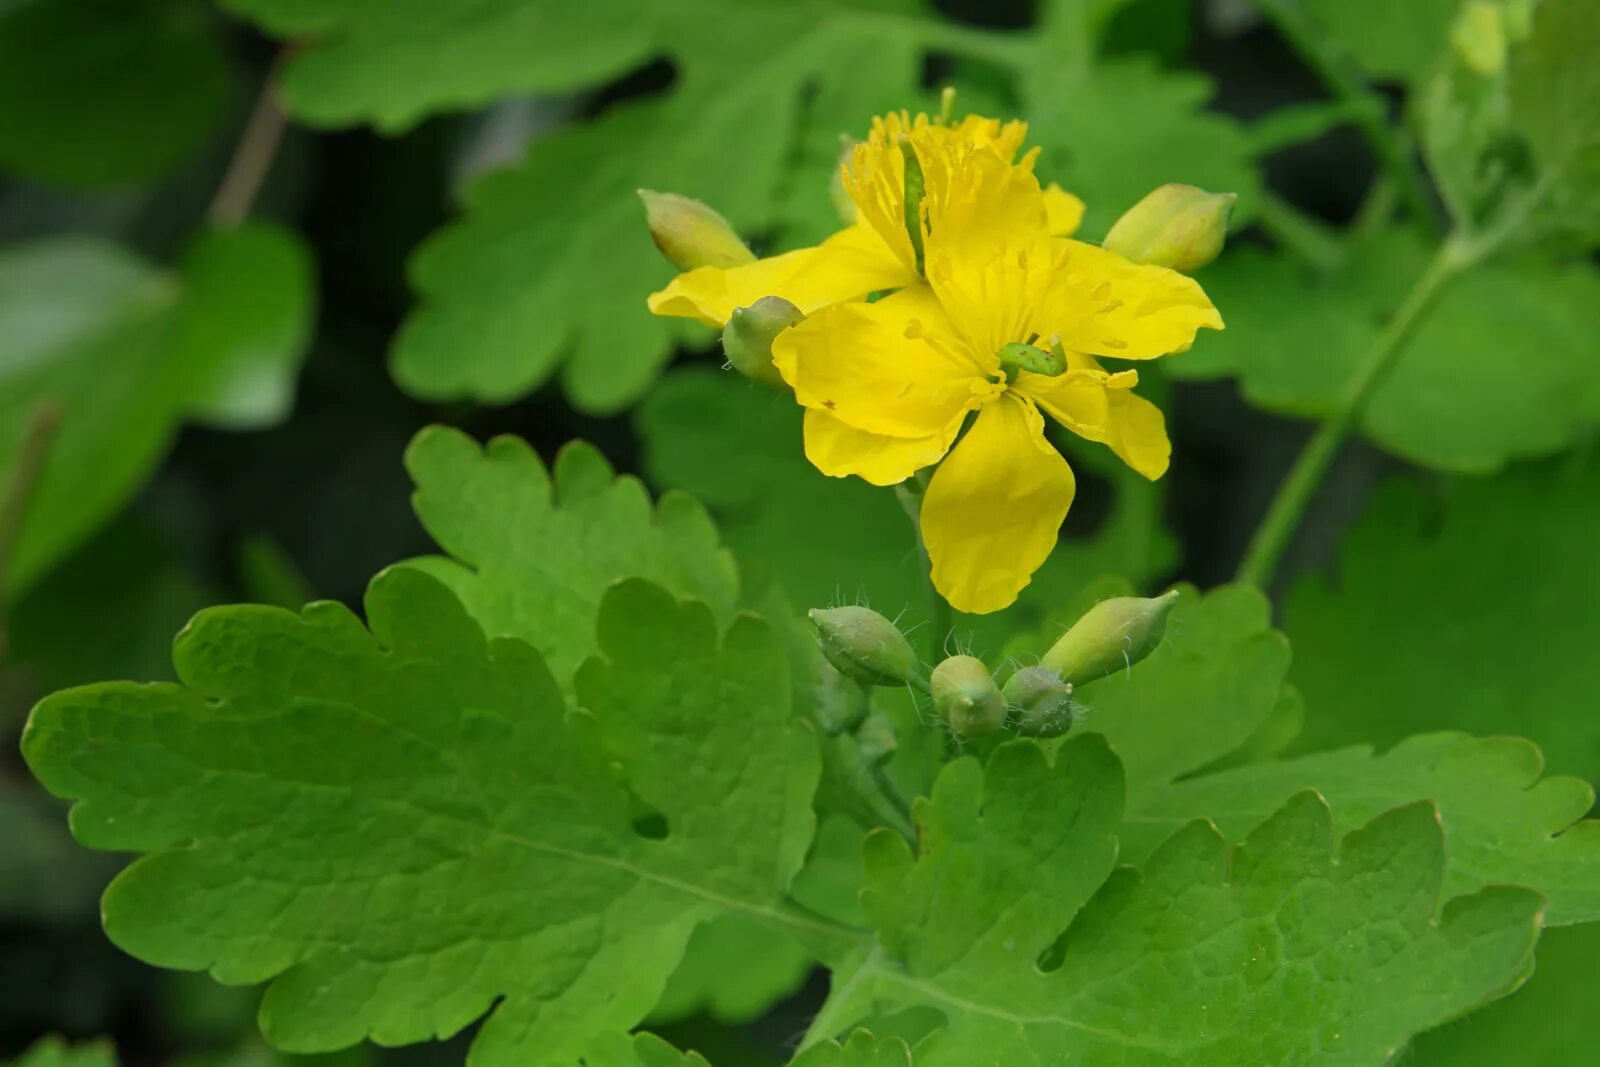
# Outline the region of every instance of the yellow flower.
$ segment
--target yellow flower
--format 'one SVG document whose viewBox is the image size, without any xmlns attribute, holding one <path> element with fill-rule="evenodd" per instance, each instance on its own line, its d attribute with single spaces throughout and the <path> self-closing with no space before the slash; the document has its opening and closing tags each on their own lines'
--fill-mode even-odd
<svg viewBox="0 0 1600 1067">
<path fill-rule="evenodd" d="M 692 318 L 718 328 L 725 326 L 734 308 L 747 307 L 768 294 L 783 297 L 807 314 L 833 304 L 863 299 L 869 294 L 914 285 L 921 280 L 905 220 L 905 166 L 900 144 L 909 143 L 920 155 L 959 146 L 980 150 L 1009 165 L 1015 158 L 1027 131 L 1024 123 L 969 116 L 954 125 L 900 112 L 874 119 L 868 139 L 855 147 L 844 184 L 858 212 L 856 221 L 818 245 L 732 267 L 703 267 L 680 274 L 664 289 L 649 296 L 648 308 L 657 315 Z M 1081 201 L 1053 185 L 1044 192 L 1053 232 L 1064 236 L 1074 232 L 1084 212 Z M 1018 165 L 1031 171 L 1036 150 L 1029 152 Z"/>
<path fill-rule="evenodd" d="M 983 614 L 1009 606 L 1053 548 L 1076 489 L 1071 469 L 1045 439 L 1042 411 L 1086 439 L 1103 442 L 1134 469 L 1153 479 L 1165 472 L 1170 451 L 1160 410 L 1132 393 L 1136 371 L 1105 371 L 1097 357 L 1144 360 L 1189 348 L 1199 327 L 1222 328 L 1220 316 L 1195 281 L 1166 268 L 1136 265 L 1102 248 L 1052 235 L 1049 201 L 1026 161 L 1018 165 L 974 139 L 916 137 L 911 136 L 926 186 L 922 212 L 926 281 L 903 281 L 900 291 L 875 302 L 836 303 L 782 333 L 773 344 L 774 364 L 806 408 L 805 451 L 813 464 L 830 476 L 858 475 L 877 485 L 895 484 L 938 462 L 921 504 L 922 532 L 939 592 L 959 610 Z M 893 242 L 895 160 L 899 153 L 886 151 L 852 168 L 852 193 L 867 224 Z M 1065 359 L 1065 371 L 1054 376 L 1002 364 L 1002 349 L 1035 341 L 1034 356 L 1055 347 Z M 978 416 L 963 437 L 964 420 L 975 410 Z"/>
</svg>

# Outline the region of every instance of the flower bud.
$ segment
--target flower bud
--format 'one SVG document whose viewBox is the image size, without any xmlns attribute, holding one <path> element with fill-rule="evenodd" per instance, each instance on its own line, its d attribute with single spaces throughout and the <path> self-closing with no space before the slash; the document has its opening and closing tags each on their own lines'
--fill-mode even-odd
<svg viewBox="0 0 1600 1067">
<path fill-rule="evenodd" d="M 1042 657 L 1041 664 L 1074 685 L 1082 685 L 1138 663 L 1159 645 L 1164 634 L 1167 616 L 1178 596 L 1176 589 L 1155 598 L 1118 597 L 1104 600 L 1085 613 Z"/>
<path fill-rule="evenodd" d="M 971 656 L 960 655 L 944 660 L 933 670 L 930 685 L 935 708 L 947 721 L 957 736 L 967 740 L 992 735 L 1004 725 L 1007 711 L 1005 698 L 982 662 Z"/>
<path fill-rule="evenodd" d="M 771 346 L 778 334 L 801 321 L 805 317 L 794 304 L 781 297 L 769 295 L 761 298 L 749 307 L 734 309 L 722 335 L 723 348 L 731 366 L 750 379 L 773 388 L 784 389 L 786 384 L 773 364 Z"/>
<path fill-rule="evenodd" d="M 754 262 L 755 256 L 723 217 L 703 202 L 677 194 L 638 189 L 638 194 L 644 205 L 651 237 L 665 257 L 683 271 L 705 266 L 726 268 Z"/>
<path fill-rule="evenodd" d="M 1212 194 L 1193 186 L 1173 183 L 1157 188 L 1119 218 L 1105 238 L 1103 247 L 1136 263 L 1164 266 L 1182 272 L 1192 272 L 1212 262 L 1222 249 L 1232 208 L 1237 198 L 1235 194 Z"/>
<path fill-rule="evenodd" d="M 1002 690 L 1018 732 L 1024 735 L 1042 737 L 1056 737 L 1066 733 L 1074 722 L 1071 700 L 1072 685 L 1064 681 L 1055 671 L 1043 666 L 1021 668 L 1014 673 Z"/>
<path fill-rule="evenodd" d="M 917 669 L 916 657 L 907 639 L 886 617 L 866 607 L 846 606 L 832 609 L 814 609 L 808 614 L 818 631 L 820 647 L 825 657 L 841 674 L 866 686 L 895 686 L 908 684 Z"/>
</svg>

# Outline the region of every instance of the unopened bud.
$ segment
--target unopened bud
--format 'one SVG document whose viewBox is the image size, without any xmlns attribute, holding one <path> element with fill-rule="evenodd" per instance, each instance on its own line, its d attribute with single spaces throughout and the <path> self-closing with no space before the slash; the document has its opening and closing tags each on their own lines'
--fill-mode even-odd
<svg viewBox="0 0 1600 1067">
<path fill-rule="evenodd" d="M 1168 614 L 1179 594 L 1176 589 L 1155 598 L 1116 597 L 1102 601 L 1082 616 L 1042 657 L 1041 664 L 1075 686 L 1082 685 L 1130 667 L 1150 654 L 1162 642 Z"/>
<path fill-rule="evenodd" d="M 993 734 L 1004 725 L 1006 717 L 1006 700 L 983 662 L 971 656 L 959 655 L 944 660 L 933 670 L 930 682 L 932 697 L 937 712 L 946 719 L 956 735 L 965 739 L 975 739 Z"/>
<path fill-rule="evenodd" d="M 897 686 L 909 683 L 917 670 L 916 657 L 907 639 L 886 617 L 866 607 L 846 606 L 832 609 L 814 609 L 808 614 L 818 631 L 820 647 L 826 659 L 843 675 L 865 686 Z"/>
<path fill-rule="evenodd" d="M 650 234 L 657 247 L 669 261 L 684 271 L 706 266 L 726 268 L 754 262 L 755 256 L 721 215 L 703 202 L 677 194 L 638 189 L 638 194 L 645 207 Z"/>
<path fill-rule="evenodd" d="M 1057 672 L 1041 665 L 1016 670 L 1002 690 L 1018 733 L 1029 736 L 1056 737 L 1068 732 L 1074 721 L 1071 701 L 1072 685 L 1064 681 Z"/>
<path fill-rule="evenodd" d="M 731 366 L 750 379 L 773 388 L 782 389 L 787 386 L 773 364 L 771 346 L 778 334 L 804 319 L 803 313 L 792 303 L 781 297 L 769 295 L 761 298 L 749 307 L 734 309 L 722 334 L 723 347 Z"/>
<path fill-rule="evenodd" d="M 1136 263 L 1164 266 L 1182 272 L 1193 272 L 1212 262 L 1222 250 L 1230 214 L 1237 198 L 1235 194 L 1213 194 L 1193 186 L 1173 183 L 1157 188 L 1119 218 L 1105 238 L 1102 247 Z"/>
</svg>

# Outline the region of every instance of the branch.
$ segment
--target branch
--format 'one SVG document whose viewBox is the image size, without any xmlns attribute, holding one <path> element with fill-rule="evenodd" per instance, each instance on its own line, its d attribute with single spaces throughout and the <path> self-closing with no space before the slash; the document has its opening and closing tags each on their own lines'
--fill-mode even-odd
<svg viewBox="0 0 1600 1067">
<path fill-rule="evenodd" d="M 287 116 L 278 98 L 280 72 L 291 52 L 287 47 L 272 63 L 215 195 L 207 211 L 207 218 L 215 227 L 228 228 L 236 226 L 248 216 L 278 152 L 287 124 Z"/>
</svg>

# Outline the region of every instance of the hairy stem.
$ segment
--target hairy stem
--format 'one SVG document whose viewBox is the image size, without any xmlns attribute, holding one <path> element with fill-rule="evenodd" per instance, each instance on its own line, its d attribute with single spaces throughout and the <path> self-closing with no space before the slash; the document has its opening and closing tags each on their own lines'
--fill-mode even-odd
<svg viewBox="0 0 1600 1067">
<path fill-rule="evenodd" d="M 29 504 L 60 423 L 62 414 L 60 405 L 51 399 L 37 402 L 31 411 L 0 506 L 0 657 L 4 656 L 7 646 L 6 619 L 9 608 L 8 580 L 11 560 L 20 539 Z"/>
<path fill-rule="evenodd" d="M 1428 185 L 1414 156 L 1409 139 L 1393 128 L 1387 120 L 1385 100 L 1367 84 L 1353 61 L 1332 36 L 1323 31 L 1298 0 L 1253 0 L 1254 5 L 1273 23 L 1294 48 L 1311 65 L 1338 100 L 1350 108 L 1350 117 L 1372 148 L 1384 171 L 1394 180 L 1408 208 L 1419 219 L 1433 225 L 1437 218 Z"/>
<path fill-rule="evenodd" d="M 279 75 L 289 53 L 287 49 L 273 61 L 244 126 L 234 152 L 207 212 L 207 219 L 215 226 L 226 228 L 236 226 L 248 216 L 278 152 L 287 124 L 287 116 L 278 98 Z"/>
<path fill-rule="evenodd" d="M 1360 363 L 1335 410 L 1313 433 L 1278 489 L 1252 539 L 1237 574 L 1237 579 L 1264 588 L 1269 584 L 1285 549 L 1302 521 L 1306 509 L 1367 401 L 1392 367 L 1448 281 L 1474 260 L 1454 237 L 1443 244 Z"/>
</svg>

